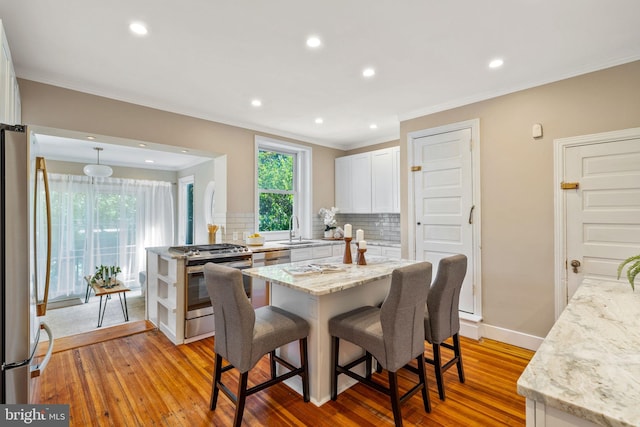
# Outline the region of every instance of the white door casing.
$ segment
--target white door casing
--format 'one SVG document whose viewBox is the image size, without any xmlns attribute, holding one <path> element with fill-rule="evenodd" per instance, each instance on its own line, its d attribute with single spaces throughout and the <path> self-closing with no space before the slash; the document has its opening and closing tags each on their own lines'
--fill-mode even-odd
<svg viewBox="0 0 640 427">
<path fill-rule="evenodd" d="M 437 265 L 440 259 L 446 256 L 459 253 L 468 255 L 468 269 L 460 298 L 460 312 L 469 313 L 474 320 L 481 319 L 480 263 L 479 144 L 479 120 L 472 120 L 409 134 L 408 166 L 421 168 L 409 173 L 409 245 L 410 257 L 431 262 L 434 266 L 434 278 L 437 271 Z"/>
<path fill-rule="evenodd" d="M 583 279 L 616 280 L 618 264 L 625 258 L 640 253 L 640 128 L 556 140 L 554 160 L 556 170 L 554 179 L 556 212 L 555 285 L 556 319 Z M 560 189 L 562 183 L 577 183 L 577 189 Z M 580 263 L 575 272 L 571 263 L 576 261 Z M 622 281 L 620 286 L 629 285 Z"/>
</svg>

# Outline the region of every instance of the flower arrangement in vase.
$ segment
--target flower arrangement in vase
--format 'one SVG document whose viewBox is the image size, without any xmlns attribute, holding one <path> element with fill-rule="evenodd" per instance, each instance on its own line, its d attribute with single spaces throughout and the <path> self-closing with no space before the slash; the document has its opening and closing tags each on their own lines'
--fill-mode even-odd
<svg viewBox="0 0 640 427">
<path fill-rule="evenodd" d="M 331 207 L 330 209 L 322 208 L 319 211 L 319 216 L 323 217 L 323 222 L 325 226 L 324 235 L 326 238 L 334 237 L 334 231 L 336 228 L 337 220 L 336 222 L 335 216 L 339 209 L 335 207 Z"/>
</svg>

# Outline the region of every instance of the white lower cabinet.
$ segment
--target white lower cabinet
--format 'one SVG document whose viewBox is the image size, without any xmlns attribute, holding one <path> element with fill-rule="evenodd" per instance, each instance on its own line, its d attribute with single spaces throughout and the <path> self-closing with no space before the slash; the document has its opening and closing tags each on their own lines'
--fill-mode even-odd
<svg viewBox="0 0 640 427">
<path fill-rule="evenodd" d="M 291 249 L 291 262 L 320 259 L 323 258 L 327 258 L 333 256 L 332 247 L 331 245 L 325 245 L 321 246 L 315 246 L 303 248 L 299 248 Z"/>
<path fill-rule="evenodd" d="M 369 244 L 365 256 L 369 255 L 374 256 L 382 256 L 390 258 L 399 259 L 401 258 L 401 250 L 399 247 L 389 246 L 384 246 Z M 340 244 L 336 244 L 332 246 L 332 256 L 338 256 L 343 257 L 344 255 L 345 247 L 344 243 Z M 355 259 L 356 253 L 355 245 L 352 241 L 351 246 L 352 259 L 356 260 Z"/>
</svg>

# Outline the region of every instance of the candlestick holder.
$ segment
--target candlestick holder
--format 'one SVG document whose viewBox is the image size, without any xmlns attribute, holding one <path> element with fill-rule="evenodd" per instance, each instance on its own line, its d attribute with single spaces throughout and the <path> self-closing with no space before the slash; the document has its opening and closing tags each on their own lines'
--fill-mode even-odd
<svg viewBox="0 0 640 427">
<path fill-rule="evenodd" d="M 346 264 L 352 264 L 352 259 L 350 241 L 351 243 L 352 238 L 348 237 L 350 238 L 345 237 L 344 239 L 345 243 L 345 250 L 343 258 L 343 263 Z"/>
<path fill-rule="evenodd" d="M 358 248 L 358 252 L 359 254 L 357 264 L 360 265 L 367 265 L 364 254 L 365 253 L 367 249 L 362 249 Z"/>
</svg>

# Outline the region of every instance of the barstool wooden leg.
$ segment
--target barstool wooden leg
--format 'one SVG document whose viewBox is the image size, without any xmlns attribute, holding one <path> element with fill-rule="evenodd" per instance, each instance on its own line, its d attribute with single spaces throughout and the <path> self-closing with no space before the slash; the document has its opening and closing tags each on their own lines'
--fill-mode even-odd
<svg viewBox="0 0 640 427">
<path fill-rule="evenodd" d="M 339 338 L 335 337 L 332 337 L 332 359 L 331 363 L 332 367 L 331 386 L 331 398 L 334 402 L 337 398 L 337 379 L 338 375 L 337 368 L 339 361 Z"/>
<path fill-rule="evenodd" d="M 402 417 L 400 407 L 400 400 L 398 390 L 397 376 L 397 372 L 388 371 L 389 381 L 389 392 L 395 424 L 396 427 L 400 427 L 403 425 L 402 421 Z"/>
<path fill-rule="evenodd" d="M 365 377 L 370 380 L 372 375 L 372 355 L 368 352 L 366 352 L 365 369 Z"/>
<path fill-rule="evenodd" d="M 276 377 L 276 365 L 275 354 L 275 350 L 274 350 L 269 353 L 270 365 L 271 379 L 275 379 Z"/>
<path fill-rule="evenodd" d="M 456 362 L 460 382 L 463 383 L 465 382 L 465 379 L 462 359 L 460 341 L 459 334 L 454 334 L 452 338 L 453 338 L 454 352 L 455 356 L 457 359 L 457 364 Z"/>
<path fill-rule="evenodd" d="M 299 341 L 300 353 L 300 360 L 301 366 L 303 370 L 301 374 L 303 390 L 303 398 L 304 402 L 310 402 L 309 383 L 308 360 L 307 341 L 306 337 Z"/>
<path fill-rule="evenodd" d="M 431 411 L 431 407 L 427 380 L 425 362 L 423 355 L 421 355 L 416 358 L 418 370 L 419 381 L 423 384 L 422 393 L 423 403 L 425 410 L 425 412 L 430 413 Z"/>
<path fill-rule="evenodd" d="M 214 373 L 210 403 L 210 410 L 215 410 L 217 404 L 217 400 L 219 391 L 218 384 L 221 378 L 222 364 L 222 359 L 223 359 L 220 355 L 216 354 L 215 356 Z"/>
<path fill-rule="evenodd" d="M 236 404 L 236 410 L 234 420 L 234 427 L 240 427 L 242 423 L 243 413 L 245 405 L 247 394 L 248 372 L 240 373 L 238 388 L 238 392 Z"/>
<path fill-rule="evenodd" d="M 443 373 L 441 357 L 441 350 L 439 344 L 434 343 L 433 345 L 434 367 L 438 390 L 439 394 L 439 398 L 444 401 L 445 399 L 445 394 L 443 380 Z"/>
</svg>

